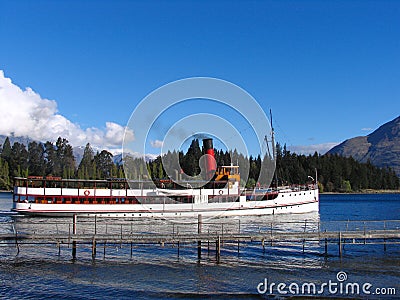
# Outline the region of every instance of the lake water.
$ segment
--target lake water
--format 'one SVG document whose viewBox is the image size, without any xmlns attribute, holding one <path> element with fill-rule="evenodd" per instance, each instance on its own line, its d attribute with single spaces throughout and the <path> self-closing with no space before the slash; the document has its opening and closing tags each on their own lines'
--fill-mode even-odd
<svg viewBox="0 0 400 300">
<path fill-rule="evenodd" d="M 301 243 L 290 245 L 286 244 L 266 245 L 264 252 L 260 243 L 240 245 L 240 253 L 237 252 L 237 245 L 222 245 L 221 260 L 217 263 L 213 246 L 207 252 L 207 245 L 203 245 L 203 255 L 201 261 L 197 261 L 197 250 L 194 245 L 183 245 L 177 255 L 177 248 L 170 245 L 163 247 L 156 245 L 135 247 L 131 258 L 129 246 L 112 245 L 107 247 L 105 258 L 100 246 L 96 259 L 92 261 L 90 246 L 78 248 L 77 261 L 71 260 L 71 249 L 64 246 L 58 256 L 58 248 L 53 246 L 33 247 L 21 246 L 18 256 L 15 246 L 3 242 L 0 246 L 0 298 L 13 299 L 41 299 L 52 298 L 75 299 L 188 299 L 194 297 L 198 299 L 212 298 L 221 299 L 252 299 L 277 298 L 292 295 L 287 286 L 294 288 L 305 283 L 313 283 L 319 288 L 330 281 L 337 284 L 338 290 L 341 283 L 356 283 L 360 286 L 370 283 L 371 287 L 365 293 L 351 294 L 342 293 L 333 287 L 331 291 L 325 286 L 322 295 L 342 298 L 395 299 L 400 296 L 400 245 L 388 245 L 385 252 L 382 245 L 345 245 L 342 259 L 338 255 L 338 245 L 330 244 L 328 248 L 328 257 L 324 256 L 324 245 L 314 242 L 306 242 L 304 254 Z M 267 228 L 272 221 L 285 230 L 291 230 L 290 224 L 302 224 L 307 219 L 309 225 L 319 223 L 329 229 L 346 226 L 363 226 L 363 220 L 373 220 L 378 227 L 383 226 L 381 220 L 400 220 L 400 194 L 372 194 L 368 195 L 320 195 L 320 214 L 290 215 L 244 218 L 241 222 L 241 230 L 255 230 L 264 224 Z M 6 228 L 13 217 L 9 212 L 12 204 L 11 193 L 0 193 L 0 230 Z M 60 219 L 33 218 L 21 217 L 16 226 L 29 226 L 30 222 L 39 223 L 43 226 L 53 226 Z M 266 281 L 269 285 L 274 282 L 273 290 L 274 296 L 268 291 L 262 294 Z M 286 295 L 277 292 L 278 283 L 286 284 Z M 397 295 L 377 295 L 376 288 L 385 293 L 396 291 Z M 223 220 L 236 225 L 237 219 Z M 348 278 L 340 282 L 338 273 Z M 388 222 L 388 226 L 397 226 L 395 222 Z"/>
</svg>

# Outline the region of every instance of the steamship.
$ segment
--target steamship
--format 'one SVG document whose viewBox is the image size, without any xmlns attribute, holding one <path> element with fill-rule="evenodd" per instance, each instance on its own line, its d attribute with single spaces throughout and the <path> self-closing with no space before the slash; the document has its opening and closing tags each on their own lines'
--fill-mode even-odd
<svg viewBox="0 0 400 300">
<path fill-rule="evenodd" d="M 240 187 L 240 174 L 238 166 L 216 166 L 212 139 L 203 139 L 203 148 L 206 155 L 206 183 L 200 188 L 193 188 L 190 182 L 183 182 L 168 180 L 146 181 L 133 181 L 125 179 L 91 180 L 64 179 L 57 177 L 42 177 L 32 176 L 25 178 L 15 177 L 13 200 L 13 210 L 22 214 L 41 216 L 70 216 L 77 214 L 85 216 L 126 217 L 141 218 L 156 217 L 160 218 L 193 217 L 200 215 L 208 217 L 242 216 L 249 215 L 270 215 L 286 213 L 303 213 L 319 211 L 319 193 L 316 180 L 307 185 L 270 188 L 264 189 L 256 188 L 248 192 Z"/>
</svg>

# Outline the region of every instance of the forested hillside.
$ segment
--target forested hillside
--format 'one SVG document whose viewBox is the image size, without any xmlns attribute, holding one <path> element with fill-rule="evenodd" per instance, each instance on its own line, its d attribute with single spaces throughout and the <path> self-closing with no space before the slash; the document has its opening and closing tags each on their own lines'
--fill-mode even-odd
<svg viewBox="0 0 400 300">
<path fill-rule="evenodd" d="M 54 143 L 48 142 L 44 143 L 30 142 L 27 147 L 23 144 L 15 141 L 12 146 L 7 138 L 0 149 L 0 189 L 10 189 L 12 185 L 12 179 L 16 176 L 56 176 L 64 178 L 94 179 L 117 178 L 125 178 L 122 162 L 115 164 L 111 153 L 105 150 L 94 153 L 89 143 L 86 145 L 81 162 L 77 165 L 74 156 L 73 149 L 66 139 L 60 138 Z M 292 153 L 277 143 L 277 162 L 276 175 L 279 185 L 302 184 L 309 181 L 308 176 L 315 177 L 316 170 L 321 192 L 345 192 L 358 191 L 364 189 L 399 189 L 400 182 L 394 171 L 388 168 L 380 168 L 373 166 L 370 162 L 360 163 L 353 159 L 330 154 L 324 155 L 317 154 L 306 156 Z M 168 163 L 173 155 L 178 155 L 182 171 L 191 176 L 197 176 L 200 172 L 199 160 L 202 155 L 202 151 L 198 140 L 194 138 L 187 152 L 168 152 L 163 158 L 159 157 L 152 161 L 146 162 L 142 159 L 126 156 L 125 163 L 134 171 L 129 174 L 129 179 L 143 179 L 143 171 L 147 168 L 153 179 L 167 177 L 162 163 Z M 247 157 L 234 151 L 229 152 L 215 149 L 216 160 L 218 165 L 228 165 L 232 162 L 239 165 L 241 174 L 249 173 L 249 179 L 241 184 L 250 187 L 256 186 L 261 164 L 261 157 Z M 261 178 L 259 184 L 264 185 L 263 178 Z M 274 179 L 272 185 L 277 185 Z"/>
</svg>

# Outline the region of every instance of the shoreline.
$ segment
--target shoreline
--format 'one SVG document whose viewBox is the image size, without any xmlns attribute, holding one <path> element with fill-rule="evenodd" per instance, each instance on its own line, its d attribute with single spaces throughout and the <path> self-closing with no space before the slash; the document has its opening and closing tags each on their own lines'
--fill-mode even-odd
<svg viewBox="0 0 400 300">
<path fill-rule="evenodd" d="M 320 191 L 320 195 L 326 194 L 327 195 L 334 195 L 339 194 L 337 195 L 346 194 L 350 194 L 348 195 L 357 194 L 400 194 L 400 190 L 372 190 L 366 189 L 368 190 L 363 190 L 356 192 L 355 191 L 351 192 L 325 192 L 321 193 Z"/>
</svg>

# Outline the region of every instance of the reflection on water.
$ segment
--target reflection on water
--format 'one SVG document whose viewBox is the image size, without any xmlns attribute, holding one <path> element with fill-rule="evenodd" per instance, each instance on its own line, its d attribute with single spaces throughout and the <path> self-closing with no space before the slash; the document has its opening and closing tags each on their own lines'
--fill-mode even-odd
<svg viewBox="0 0 400 300">
<path fill-rule="evenodd" d="M 338 271 L 345 271 L 352 282 L 371 282 L 374 286 L 395 287 L 400 293 L 400 250 L 398 245 L 388 245 L 385 252 L 382 245 L 345 245 L 343 258 L 339 259 L 337 245 L 329 244 L 328 257 L 324 257 L 324 245 L 314 242 L 305 242 L 305 252 L 302 243 L 265 243 L 264 250 L 260 242 L 246 243 L 236 243 L 226 243 L 222 246 L 220 263 L 216 262 L 215 243 L 202 242 L 202 260 L 197 260 L 197 249 L 195 244 L 181 244 L 178 252 L 177 244 L 153 245 L 129 245 L 107 244 L 104 251 L 104 245 L 98 244 L 96 259 L 92 260 L 90 244 L 78 246 L 76 261 L 72 261 L 70 245 L 60 245 L 60 251 L 56 244 L 39 246 L 21 245 L 18 256 L 14 242 L 0 244 L 0 297 L 12 299 L 30 298 L 105 299 L 193 298 L 205 298 L 209 295 L 219 299 L 259 298 L 256 287 L 265 277 L 274 282 L 324 282 L 335 279 Z M 372 220 L 394 219 L 399 216 L 400 203 L 395 196 L 376 198 L 371 202 L 369 197 L 321 196 L 321 215 L 310 214 L 217 219 L 203 223 L 203 231 L 239 232 L 267 232 L 272 229 L 282 231 L 316 230 L 323 224 L 336 224 L 336 220 Z M 94 232 L 120 232 L 122 227 L 123 234 L 131 232 L 159 232 L 188 234 L 197 232 L 197 223 L 174 224 L 165 220 L 134 220 L 98 219 L 95 226 L 93 219 L 79 218 L 77 231 Z M 0 228 L 12 232 L 11 220 L 15 219 L 17 232 L 68 232 L 72 220 L 61 218 L 45 218 L 15 217 L 7 212 L 11 205 L 10 194 L 0 193 Z M 362 226 L 362 222 L 347 224 L 347 226 Z"/>
</svg>

